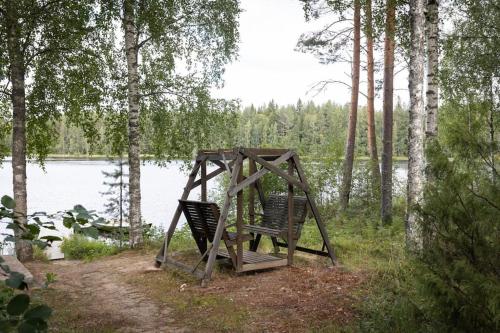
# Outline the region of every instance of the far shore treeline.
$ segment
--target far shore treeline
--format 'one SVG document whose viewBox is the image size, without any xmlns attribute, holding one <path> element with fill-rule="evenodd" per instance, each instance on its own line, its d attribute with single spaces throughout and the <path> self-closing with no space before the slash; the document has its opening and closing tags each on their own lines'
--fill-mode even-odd
<svg viewBox="0 0 500 333">
<path fill-rule="evenodd" d="M 236 146 L 255 147 L 279 147 L 292 148 L 306 158 L 320 159 L 326 152 L 342 160 L 347 128 L 349 104 L 342 105 L 331 102 L 320 104 L 298 100 L 297 104 L 279 105 L 274 101 L 258 106 L 251 105 L 224 117 L 222 129 L 209 134 L 205 145 L 196 148 L 227 148 Z M 96 121 L 96 136 L 90 142 L 82 129 L 73 125 L 63 115 L 50 126 L 57 134 L 50 144 L 49 156 L 57 158 L 97 158 L 101 159 L 114 156 L 106 127 L 106 119 Z M 407 140 L 408 112 L 406 106 L 398 103 L 394 111 L 394 120 L 393 141 L 395 158 L 405 158 L 407 154 Z M 361 106 L 357 131 L 356 158 L 368 157 L 368 147 L 366 119 L 366 108 Z M 141 155 L 148 159 L 155 159 L 155 147 L 150 135 L 154 135 L 153 130 L 144 123 L 143 128 L 145 132 L 141 144 Z M 382 135 L 382 112 L 375 112 L 377 146 L 381 149 Z M 6 148 L 5 155 L 10 156 L 10 135 L 3 138 L 1 145 Z M 185 150 L 184 155 L 172 156 L 170 158 L 187 159 L 192 157 Z"/>
</svg>

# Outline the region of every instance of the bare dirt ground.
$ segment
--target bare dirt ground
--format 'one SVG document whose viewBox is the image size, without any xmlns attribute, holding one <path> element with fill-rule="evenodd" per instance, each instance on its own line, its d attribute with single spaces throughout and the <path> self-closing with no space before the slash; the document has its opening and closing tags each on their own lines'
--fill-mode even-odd
<svg viewBox="0 0 500 333">
<path fill-rule="evenodd" d="M 28 263 L 27 266 L 37 281 L 43 281 L 46 273 L 51 272 L 56 274 L 57 281 L 49 286 L 52 290 L 44 292 L 45 297 L 53 292 L 54 299 L 48 299 L 55 303 L 63 302 L 65 307 L 70 307 L 79 312 L 75 318 L 65 316 L 60 320 L 73 322 L 62 323 L 60 328 L 57 322 L 54 331 L 68 332 L 81 330 L 86 332 L 91 331 L 100 332 L 104 331 L 123 332 L 179 332 L 183 330 L 174 325 L 169 307 L 148 297 L 137 287 L 125 282 L 125 277 L 134 274 L 144 274 L 152 270 L 159 270 L 154 268 L 151 256 L 132 253 L 127 253 L 126 257 L 122 255 L 105 258 L 88 263 L 72 260 L 64 260 L 47 263 Z M 54 317 L 65 310 L 60 304 L 51 304 L 55 309 Z"/>
<path fill-rule="evenodd" d="M 153 253 L 124 252 L 118 255 L 86 263 L 78 261 L 60 261 L 49 263 L 31 263 L 27 265 L 37 280 L 42 281 L 47 272 L 55 272 L 57 279 L 50 289 L 40 293 L 42 299 L 55 309 L 51 326 L 54 332 L 305 332 L 311 331 L 332 332 L 351 326 L 357 318 L 356 306 L 365 278 L 361 272 L 351 272 L 301 260 L 293 267 L 287 267 L 239 276 L 223 268 L 219 268 L 208 288 L 201 288 L 195 280 L 171 270 L 158 270 L 153 267 Z"/>
</svg>

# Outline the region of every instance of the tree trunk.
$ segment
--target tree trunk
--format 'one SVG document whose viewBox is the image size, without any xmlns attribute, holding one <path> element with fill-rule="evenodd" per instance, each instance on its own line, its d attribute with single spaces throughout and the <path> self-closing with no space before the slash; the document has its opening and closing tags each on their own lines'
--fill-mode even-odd
<svg viewBox="0 0 500 333">
<path fill-rule="evenodd" d="M 360 65 L 360 0 L 354 0 L 354 35 L 353 56 L 352 79 L 351 102 L 348 127 L 348 131 L 345 152 L 346 150 L 344 165 L 342 187 L 340 197 L 340 205 L 342 210 L 344 210 L 348 207 L 352 178 L 352 173 L 354 158 L 355 140 L 359 89 Z"/>
<path fill-rule="evenodd" d="M 129 194 L 130 198 L 129 207 L 129 239 L 131 247 L 141 246 L 143 242 L 142 230 L 141 211 L 140 169 L 140 144 L 139 121 L 139 85 L 138 62 L 138 35 L 135 23 L 135 1 L 131 0 L 124 0 L 124 18 L 125 46 L 128 74 L 128 93 L 129 149 L 128 153 L 129 163 Z"/>
<path fill-rule="evenodd" d="M 392 167 L 393 145 L 392 141 L 393 131 L 393 90 L 394 68 L 394 53 L 395 41 L 394 37 L 395 31 L 395 18 L 396 0 L 387 0 L 386 9 L 386 21 L 384 47 L 384 81 L 383 104 L 383 143 L 382 162 L 381 185 L 381 217 L 383 225 L 392 223 Z"/>
<path fill-rule="evenodd" d="M 367 90 L 367 117 L 368 139 L 368 147 L 371 164 L 373 194 L 374 198 L 379 198 L 380 194 L 380 183 L 381 179 L 378 156 L 377 150 L 375 126 L 374 113 L 374 101 L 375 97 L 374 82 L 374 66 L 373 43 L 372 5 L 372 0 L 367 0 L 366 5 L 366 32 L 367 54 L 367 77 L 368 81 Z"/>
<path fill-rule="evenodd" d="M 9 1 L 6 6 L 7 10 L 6 14 L 8 39 L 7 43 L 10 66 L 10 78 L 12 85 L 11 100 L 13 108 L 12 149 L 13 191 L 15 206 L 15 219 L 22 227 L 27 224 L 27 188 L 26 165 L 26 118 L 25 87 L 25 74 L 24 59 L 19 38 L 19 21 L 15 1 Z M 21 229 L 15 231 L 16 240 L 15 245 L 16 255 L 21 262 L 32 260 L 33 256 L 33 251 L 31 243 L 20 238 L 24 231 Z"/>
<path fill-rule="evenodd" d="M 427 65 L 427 87 L 426 96 L 427 100 L 426 111 L 426 139 L 431 140 L 437 136 L 438 94 L 438 75 L 439 53 L 438 41 L 439 35 L 439 21 L 438 0 L 427 0 L 426 30 L 427 40 L 427 54 L 428 58 Z"/>
<path fill-rule="evenodd" d="M 425 63 L 425 19 L 424 15 L 425 5 L 425 0 L 411 0 L 410 5 L 411 47 L 410 54 L 409 77 L 410 108 L 409 121 L 408 156 L 408 175 L 407 198 L 406 231 L 406 238 L 407 246 L 410 251 L 419 251 L 422 247 L 422 233 L 418 215 L 415 208 L 421 201 L 423 196 L 424 174 L 424 127 L 425 113 L 423 95 L 424 63 Z"/>
</svg>

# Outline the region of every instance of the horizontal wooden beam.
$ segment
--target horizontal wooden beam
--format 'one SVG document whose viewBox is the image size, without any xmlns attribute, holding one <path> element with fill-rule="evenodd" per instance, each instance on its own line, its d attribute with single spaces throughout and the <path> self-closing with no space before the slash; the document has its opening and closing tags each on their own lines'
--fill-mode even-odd
<svg viewBox="0 0 500 333">
<path fill-rule="evenodd" d="M 274 260 L 256 263 L 248 264 L 243 264 L 241 269 L 236 272 L 245 272 L 259 270 L 277 267 L 286 266 L 287 264 L 287 259 L 276 259 L 278 260 Z"/>
<path fill-rule="evenodd" d="M 327 257 L 329 257 L 329 253 L 327 252 L 322 251 L 313 249 L 311 249 L 299 246 L 295 246 L 295 250 L 303 252 L 317 255 Z M 288 244 L 286 243 L 280 242 L 275 243 L 280 247 L 288 248 Z"/>
<path fill-rule="evenodd" d="M 214 161 L 219 160 L 219 161 L 226 160 L 236 160 L 239 150 L 243 149 L 247 151 L 257 155 L 265 160 L 273 160 L 277 158 L 290 150 L 286 149 L 264 148 L 235 148 L 233 149 L 228 149 L 206 150 L 199 150 L 196 160 L 200 160 L 204 158 L 210 161 Z"/>
<path fill-rule="evenodd" d="M 232 196 L 246 187 L 254 183 L 263 176 L 271 170 L 264 168 L 263 168 L 245 179 L 241 182 L 237 184 L 234 188 L 229 191 L 229 195 Z M 270 163 L 276 165 L 278 165 L 285 162 L 292 156 L 293 156 L 293 152 L 289 151 L 283 155 L 276 159 L 268 163 Z"/>
</svg>

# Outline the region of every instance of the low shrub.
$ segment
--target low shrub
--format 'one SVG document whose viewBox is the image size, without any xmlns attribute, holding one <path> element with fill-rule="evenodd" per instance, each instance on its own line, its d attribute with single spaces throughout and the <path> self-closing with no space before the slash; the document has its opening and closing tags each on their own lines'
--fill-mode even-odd
<svg viewBox="0 0 500 333">
<path fill-rule="evenodd" d="M 47 262 L 49 261 L 49 257 L 48 256 L 44 250 L 37 246 L 34 246 L 33 249 L 33 256 L 34 260 L 43 262 Z"/>
<path fill-rule="evenodd" d="M 106 244 L 105 242 L 94 240 L 89 239 L 82 235 L 75 234 L 70 237 L 64 239 L 61 246 L 61 250 L 64 254 L 65 258 L 72 259 L 82 259 L 88 261 L 101 257 L 113 255 L 119 252 L 119 248 L 115 245 Z"/>
</svg>

